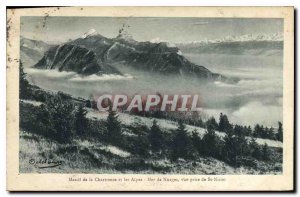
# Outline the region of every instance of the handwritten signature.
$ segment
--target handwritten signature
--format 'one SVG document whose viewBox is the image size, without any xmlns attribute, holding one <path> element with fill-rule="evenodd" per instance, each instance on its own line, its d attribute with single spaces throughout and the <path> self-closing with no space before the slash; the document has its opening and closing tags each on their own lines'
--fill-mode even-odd
<svg viewBox="0 0 300 197">
<path fill-rule="evenodd" d="M 33 165 L 38 168 L 52 168 L 62 165 L 63 161 L 58 161 L 51 159 L 47 159 L 48 158 L 44 159 L 30 159 L 29 162 L 30 165 Z"/>
</svg>

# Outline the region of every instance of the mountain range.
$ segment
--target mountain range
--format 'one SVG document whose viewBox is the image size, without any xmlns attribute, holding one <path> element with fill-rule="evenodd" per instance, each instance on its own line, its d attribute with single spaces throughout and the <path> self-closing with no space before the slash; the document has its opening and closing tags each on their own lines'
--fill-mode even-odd
<svg viewBox="0 0 300 197">
<path fill-rule="evenodd" d="M 278 34 L 270 35 L 245 35 L 238 37 L 235 36 L 217 40 L 206 40 L 197 42 L 183 43 L 171 44 L 167 42 L 139 42 L 135 40 L 128 34 L 123 32 L 114 38 L 108 38 L 101 35 L 92 29 L 78 38 L 58 45 L 51 45 L 44 42 L 21 37 L 20 45 L 21 53 L 21 59 L 25 66 L 32 66 L 41 69 L 56 69 L 60 71 L 72 71 L 82 75 L 100 74 L 114 74 L 123 75 L 121 65 L 134 70 L 144 72 L 147 74 L 154 73 L 159 73 L 164 75 L 191 76 L 202 79 L 217 80 L 226 80 L 226 77 L 212 72 L 202 65 L 197 65 L 189 61 L 183 54 L 190 53 L 214 53 L 231 54 L 272 55 L 281 53 L 283 49 L 283 42 L 282 37 Z"/>
<path fill-rule="evenodd" d="M 258 35 L 248 34 L 240 36 L 229 36 L 221 39 L 209 40 L 205 40 L 193 42 L 185 43 L 177 43 L 176 46 L 184 53 L 219 54 L 247 55 L 262 55 L 267 56 L 274 55 L 278 55 L 283 53 L 283 38 L 281 34 L 275 33 L 277 34 L 266 35 L 268 34 L 256 34 Z"/>
<path fill-rule="evenodd" d="M 108 38 L 101 35 L 92 29 L 78 38 L 59 45 L 49 45 L 45 46 L 43 41 L 40 47 L 36 46 L 39 41 L 33 43 L 33 47 L 29 50 L 21 44 L 21 50 L 25 54 L 29 53 L 29 51 L 34 51 L 33 60 L 40 59 L 32 66 L 41 69 L 56 69 L 60 71 L 73 71 L 83 75 L 88 75 L 95 74 L 99 75 L 104 74 L 117 74 L 121 75 L 125 74 L 120 71 L 120 65 L 125 66 L 133 70 L 149 73 L 157 73 L 165 75 L 192 76 L 202 79 L 215 80 L 225 80 L 226 78 L 219 74 L 212 72 L 203 66 L 194 64 L 184 57 L 178 48 L 166 42 L 155 43 L 149 42 L 139 42 L 134 40 L 130 35 L 124 34 L 120 34 L 114 38 Z M 21 39 L 21 43 L 32 42 L 34 41 L 23 38 Z M 40 56 L 43 51 L 44 55 Z"/>
</svg>

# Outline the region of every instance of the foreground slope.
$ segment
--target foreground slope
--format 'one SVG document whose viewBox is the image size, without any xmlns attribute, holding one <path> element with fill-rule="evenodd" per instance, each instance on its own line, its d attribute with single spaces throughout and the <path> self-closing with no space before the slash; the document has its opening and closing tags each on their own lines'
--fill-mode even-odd
<svg viewBox="0 0 300 197">
<path fill-rule="evenodd" d="M 146 158 L 139 158 L 117 147 L 84 140 L 75 140 L 71 143 L 62 145 L 37 135 L 32 134 L 24 131 L 20 131 L 20 172 L 25 173 L 88 173 L 101 174 L 105 173 L 114 174 L 124 173 L 129 174 L 139 173 L 144 174 L 193 174 L 202 175 L 213 174 L 217 175 L 262 174 L 281 174 L 281 166 L 278 164 L 271 166 L 261 163 L 257 165 L 261 166 L 257 169 L 243 167 L 235 168 L 223 162 L 213 158 L 199 158 L 195 161 L 188 161 L 181 159 L 176 162 L 172 162 L 168 159 Z M 42 158 L 48 158 L 54 161 L 58 161 L 63 164 L 54 168 L 40 168 L 29 162 L 28 158 L 33 158 L 37 161 Z"/>
</svg>

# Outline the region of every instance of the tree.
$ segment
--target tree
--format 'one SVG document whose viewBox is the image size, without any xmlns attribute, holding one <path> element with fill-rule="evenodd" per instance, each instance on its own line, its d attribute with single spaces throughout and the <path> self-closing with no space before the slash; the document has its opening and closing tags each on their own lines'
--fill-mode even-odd
<svg viewBox="0 0 300 197">
<path fill-rule="evenodd" d="M 29 83 L 27 79 L 26 80 L 26 75 L 27 75 L 24 71 L 23 64 L 20 60 L 19 71 L 19 97 L 23 99 L 28 99 L 30 91 Z"/>
<path fill-rule="evenodd" d="M 196 131 L 194 131 L 193 130 L 191 139 L 194 149 L 199 153 L 197 154 L 201 155 L 203 149 L 203 145 L 200 137 Z"/>
<path fill-rule="evenodd" d="M 269 127 L 271 128 L 267 129 L 267 138 L 272 140 L 276 140 L 274 129 L 273 127 Z"/>
<path fill-rule="evenodd" d="M 223 156 L 225 156 L 224 160 L 234 165 L 235 166 L 239 165 L 238 160 L 240 158 L 244 156 L 246 156 L 249 151 L 248 144 L 247 140 L 243 134 L 244 133 L 238 132 L 238 134 L 236 134 L 233 130 L 229 130 L 224 138 L 224 152 Z"/>
<path fill-rule="evenodd" d="M 161 152 L 162 148 L 163 150 L 164 141 L 164 137 L 162 132 L 158 125 L 156 120 L 154 120 L 149 133 L 149 139 L 151 150 L 154 152 Z"/>
<path fill-rule="evenodd" d="M 260 147 L 257 143 L 253 137 L 252 137 L 249 144 L 250 156 L 251 156 L 256 159 L 259 160 L 261 160 L 262 154 Z"/>
<path fill-rule="evenodd" d="M 235 125 L 234 128 L 234 134 L 238 136 L 241 136 L 247 134 L 244 132 L 244 128 L 243 127 L 239 125 Z"/>
<path fill-rule="evenodd" d="M 267 144 L 265 143 L 262 149 L 262 159 L 266 161 L 268 161 L 270 158 L 270 150 Z"/>
<path fill-rule="evenodd" d="M 235 164 L 236 162 L 237 156 L 235 144 L 235 135 L 234 137 L 233 132 L 227 132 L 226 136 L 224 138 L 224 143 L 223 156 L 225 161 L 230 162 Z"/>
<path fill-rule="evenodd" d="M 211 128 L 208 128 L 206 133 L 204 135 L 201 141 L 202 146 L 202 150 L 199 152 L 205 156 L 212 157 L 218 157 L 219 151 L 218 143 L 220 142 L 220 141 L 216 135 L 215 132 L 215 130 Z"/>
<path fill-rule="evenodd" d="M 261 125 L 261 130 L 260 131 L 261 133 L 260 137 L 264 139 L 267 138 L 267 127 L 265 128 L 264 129 L 263 125 Z"/>
<path fill-rule="evenodd" d="M 220 113 L 219 123 L 218 127 L 219 125 L 219 130 L 223 132 L 227 132 L 231 127 L 230 123 L 227 117 L 227 115 Z"/>
<path fill-rule="evenodd" d="M 121 123 L 118 119 L 118 116 L 116 112 L 110 109 L 107 117 L 106 126 L 106 130 L 105 137 L 107 141 L 114 144 L 119 143 L 122 137 Z"/>
<path fill-rule="evenodd" d="M 206 124 L 206 128 L 209 129 L 217 130 L 218 128 L 218 124 L 215 119 L 216 118 L 212 117 L 211 118 L 207 120 Z"/>
<path fill-rule="evenodd" d="M 249 149 L 248 142 L 245 136 L 245 135 L 241 129 L 241 132 L 235 135 L 235 145 L 237 156 L 242 156 L 242 157 L 247 155 L 249 153 Z"/>
<path fill-rule="evenodd" d="M 276 134 L 276 138 L 277 140 L 282 142 L 283 140 L 283 132 L 282 123 L 280 122 L 278 122 L 278 130 Z"/>
<path fill-rule="evenodd" d="M 258 124 L 256 124 L 254 128 L 254 131 L 253 136 L 257 138 L 262 137 L 262 130 L 263 128 Z"/>
<path fill-rule="evenodd" d="M 51 115 L 46 105 L 45 104 L 41 104 L 39 107 L 39 110 L 37 112 L 37 116 L 39 121 L 36 123 L 39 125 L 40 131 L 39 133 L 47 137 L 51 136 L 51 128 L 53 128 L 52 119 Z M 40 132 L 43 131 L 43 133 Z"/>
<path fill-rule="evenodd" d="M 172 143 L 172 159 L 174 160 L 178 160 L 176 159 L 181 158 L 185 159 L 189 158 L 190 154 L 189 152 L 191 147 L 190 146 L 190 140 L 186 129 L 184 124 L 180 121 L 174 137 Z"/>
<path fill-rule="evenodd" d="M 50 114 L 51 122 L 51 127 L 52 133 L 50 130 L 51 137 L 59 142 L 64 143 L 69 142 L 72 136 L 72 130 L 74 117 L 73 114 L 73 110 L 74 108 L 72 103 L 64 100 L 65 99 L 62 99 L 60 95 L 55 95 L 55 96 L 47 100 L 46 106 L 47 106 L 49 114 Z"/>
<path fill-rule="evenodd" d="M 245 130 L 247 134 L 247 136 L 252 136 L 253 132 L 252 134 L 252 130 L 250 126 L 246 127 L 245 125 Z"/>
<path fill-rule="evenodd" d="M 75 130 L 77 135 L 81 136 L 85 134 L 85 130 L 87 129 L 88 125 L 88 119 L 86 117 L 87 112 L 84 108 L 83 105 L 79 105 L 76 111 L 75 116 Z"/>
<path fill-rule="evenodd" d="M 133 146 L 131 152 L 139 155 L 144 157 L 144 158 L 149 155 L 150 144 L 148 139 L 146 135 L 141 134 L 143 133 L 138 133 L 136 137 L 131 139 L 132 140 L 131 142 Z"/>
<path fill-rule="evenodd" d="M 196 121 L 196 126 L 204 128 L 202 127 L 205 127 L 205 123 L 204 125 L 203 121 L 201 117 Z"/>
</svg>

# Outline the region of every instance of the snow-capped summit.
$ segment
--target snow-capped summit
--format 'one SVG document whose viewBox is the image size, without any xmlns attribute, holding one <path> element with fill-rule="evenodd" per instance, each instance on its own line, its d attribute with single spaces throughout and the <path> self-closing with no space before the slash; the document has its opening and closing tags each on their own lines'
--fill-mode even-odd
<svg viewBox="0 0 300 197">
<path fill-rule="evenodd" d="M 96 35 L 97 33 L 98 32 L 94 29 L 90 29 L 88 32 L 84 33 L 81 37 L 82 39 L 86 38 L 90 36 Z"/>
<path fill-rule="evenodd" d="M 128 30 L 130 26 L 125 24 L 124 23 L 120 29 L 119 28 L 119 33 L 117 37 L 115 38 L 118 39 L 125 40 L 125 41 L 133 43 L 137 43 L 136 42 L 133 38 L 133 37 L 128 31 Z"/>
<path fill-rule="evenodd" d="M 129 42 L 137 42 L 132 38 L 134 37 L 127 32 L 128 31 L 124 31 L 120 33 L 119 33 L 117 37 L 115 38 L 124 40 L 126 41 Z"/>
<path fill-rule="evenodd" d="M 204 44 L 215 43 L 234 42 L 247 42 L 254 41 L 258 42 L 263 41 L 275 41 L 273 42 L 283 41 L 283 34 L 281 33 L 275 33 L 273 34 L 247 34 L 236 36 L 237 35 L 227 36 L 222 38 L 216 39 L 205 39 L 197 41 L 195 41 L 187 43 L 177 43 L 180 44 Z"/>
<path fill-rule="evenodd" d="M 283 39 L 283 35 L 279 33 L 274 33 L 276 34 L 247 34 L 239 36 L 229 36 L 222 39 L 219 41 L 233 42 L 240 41 L 238 42 L 249 41 L 282 41 Z"/>
</svg>

